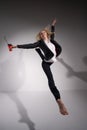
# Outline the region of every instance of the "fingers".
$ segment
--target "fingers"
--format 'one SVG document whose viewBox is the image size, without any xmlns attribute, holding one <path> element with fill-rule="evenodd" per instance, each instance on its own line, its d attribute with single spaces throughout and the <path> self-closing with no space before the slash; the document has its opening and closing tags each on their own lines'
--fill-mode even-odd
<svg viewBox="0 0 87 130">
<path fill-rule="evenodd" d="M 8 48 L 10 52 L 11 51 L 15 48 L 16 48 L 18 47 L 11 44 L 8 44 Z"/>
<path fill-rule="evenodd" d="M 56 18 L 55 18 L 52 23 L 53 27 L 55 25 L 57 21 Z"/>
</svg>

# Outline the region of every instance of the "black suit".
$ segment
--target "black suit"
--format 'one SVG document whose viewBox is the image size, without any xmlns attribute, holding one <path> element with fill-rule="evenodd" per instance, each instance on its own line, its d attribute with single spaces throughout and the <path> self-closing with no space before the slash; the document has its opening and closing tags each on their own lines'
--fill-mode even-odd
<svg viewBox="0 0 87 130">
<path fill-rule="evenodd" d="M 34 47 L 40 56 L 42 60 L 42 67 L 47 77 L 48 81 L 49 87 L 54 96 L 56 100 L 59 99 L 60 99 L 60 93 L 55 85 L 52 73 L 50 67 L 50 65 L 53 63 L 49 63 L 44 60 L 50 60 L 54 55 L 52 51 L 51 51 L 43 40 L 40 40 L 34 43 L 21 45 L 17 45 L 18 48 L 29 49 L 33 49 Z M 53 26 L 52 25 L 51 30 L 53 33 L 51 36 L 51 39 L 50 40 L 52 44 L 54 44 L 56 52 L 56 57 L 59 56 L 60 52 L 61 54 L 62 49 L 60 45 L 54 40 L 54 35 L 55 27 Z M 43 54 L 42 52 L 43 50 Z"/>
<path fill-rule="evenodd" d="M 54 55 L 53 53 L 47 46 L 44 42 L 43 40 L 40 40 L 34 43 L 32 43 L 21 45 L 17 45 L 18 48 L 29 49 L 33 49 L 34 47 L 42 59 L 50 60 Z M 61 54 L 62 49 L 60 45 L 54 40 L 54 33 L 51 35 L 51 39 L 50 40 L 52 44 L 54 44 L 56 51 L 56 56 L 59 56 L 60 52 Z M 51 28 L 52 33 L 53 32 L 54 32 L 55 28 L 53 25 Z M 41 49 L 43 51 L 44 55 L 42 54 Z"/>
</svg>

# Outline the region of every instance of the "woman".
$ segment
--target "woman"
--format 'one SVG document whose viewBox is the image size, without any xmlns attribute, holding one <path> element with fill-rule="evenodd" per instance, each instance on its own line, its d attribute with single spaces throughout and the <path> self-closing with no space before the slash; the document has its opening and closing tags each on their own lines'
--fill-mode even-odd
<svg viewBox="0 0 87 130">
<path fill-rule="evenodd" d="M 38 35 L 37 36 L 37 40 L 38 38 L 37 42 L 29 44 L 20 45 L 14 46 L 12 44 L 12 49 L 15 48 L 31 49 L 33 49 L 34 48 L 40 56 L 42 60 L 42 67 L 47 77 L 48 81 L 49 87 L 51 91 L 54 96 L 59 107 L 59 110 L 62 115 L 68 115 L 68 112 L 61 98 L 60 93 L 55 85 L 52 73 L 50 67 L 55 61 L 56 63 L 56 57 L 59 56 L 62 50 L 61 46 L 57 43 L 54 39 L 55 28 L 56 20 L 53 20 L 51 27 L 51 31 L 45 28 L 44 30 L 40 31 Z"/>
</svg>

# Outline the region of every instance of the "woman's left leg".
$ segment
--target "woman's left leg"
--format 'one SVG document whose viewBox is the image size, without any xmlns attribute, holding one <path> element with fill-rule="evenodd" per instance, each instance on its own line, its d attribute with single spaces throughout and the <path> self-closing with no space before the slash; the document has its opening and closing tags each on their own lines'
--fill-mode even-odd
<svg viewBox="0 0 87 130">
<path fill-rule="evenodd" d="M 60 99 L 60 93 L 56 86 L 55 85 L 52 73 L 50 67 L 51 63 L 48 63 L 43 61 L 42 63 L 42 67 L 47 77 L 48 81 L 49 87 L 56 100 L 59 99 Z"/>
</svg>

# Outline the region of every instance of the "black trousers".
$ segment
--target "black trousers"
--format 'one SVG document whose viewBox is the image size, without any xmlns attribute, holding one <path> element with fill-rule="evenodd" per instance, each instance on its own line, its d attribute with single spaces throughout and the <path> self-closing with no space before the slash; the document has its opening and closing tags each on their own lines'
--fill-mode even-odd
<svg viewBox="0 0 87 130">
<path fill-rule="evenodd" d="M 56 86 L 55 85 L 52 73 L 50 67 L 52 64 L 53 63 L 47 63 L 49 62 L 42 61 L 42 67 L 47 77 L 48 81 L 49 87 L 56 100 L 59 99 L 60 99 L 60 93 Z"/>
</svg>

